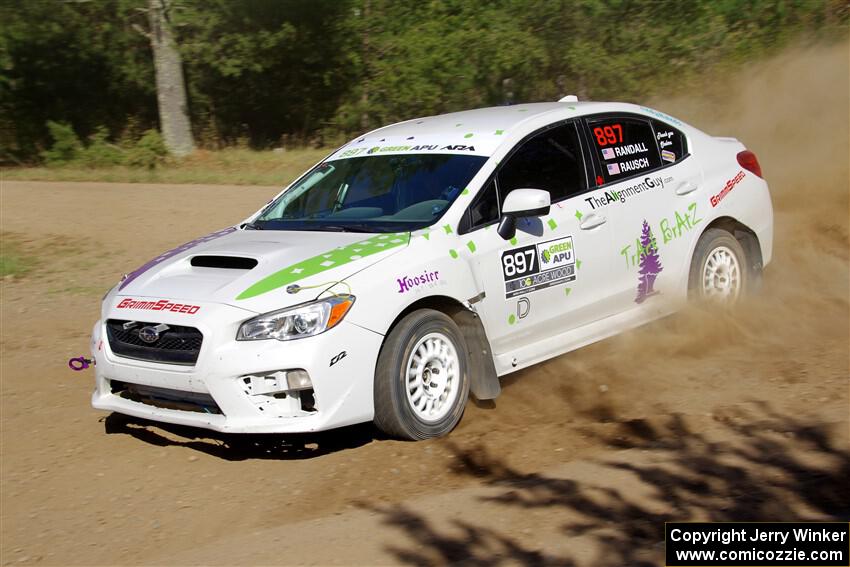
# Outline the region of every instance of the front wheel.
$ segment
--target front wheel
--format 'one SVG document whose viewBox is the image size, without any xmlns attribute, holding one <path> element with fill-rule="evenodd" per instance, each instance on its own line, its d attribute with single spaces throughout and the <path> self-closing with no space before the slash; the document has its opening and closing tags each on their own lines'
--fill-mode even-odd
<svg viewBox="0 0 850 567">
<path fill-rule="evenodd" d="M 700 238 L 695 249 L 690 270 L 689 281 L 690 292 L 693 297 L 718 303 L 730 305 L 736 302 L 746 293 L 749 283 L 749 277 L 745 253 L 740 243 L 728 232 L 718 229 L 709 229 Z"/>
<path fill-rule="evenodd" d="M 391 436 L 412 440 L 440 437 L 449 433 L 461 419 L 468 397 L 469 389 L 468 367 L 469 361 L 466 345 L 456 324 L 446 314 L 430 309 L 421 309 L 408 314 L 390 332 L 378 357 L 374 388 L 375 424 L 383 431 Z"/>
</svg>

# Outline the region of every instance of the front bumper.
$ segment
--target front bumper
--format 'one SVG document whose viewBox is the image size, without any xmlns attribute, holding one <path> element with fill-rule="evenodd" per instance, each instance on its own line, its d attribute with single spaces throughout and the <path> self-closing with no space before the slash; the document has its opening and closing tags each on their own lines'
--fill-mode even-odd
<svg viewBox="0 0 850 567">
<path fill-rule="evenodd" d="M 92 407 L 150 420 L 233 433 L 287 433 L 319 431 L 371 420 L 374 416 L 373 397 L 373 380 L 376 361 L 383 337 L 376 333 L 344 321 L 334 328 L 318 336 L 284 342 L 274 340 L 235 341 L 238 326 L 253 314 L 240 309 L 224 305 L 204 305 L 204 319 L 188 321 L 184 314 L 137 312 L 109 313 L 108 317 L 178 325 L 193 324 L 203 333 L 204 338 L 197 362 L 193 367 L 131 359 L 115 355 L 110 348 L 103 321 L 98 321 L 94 327 L 91 346 L 96 363 L 96 387 L 92 397 Z M 305 410 L 295 396 L 279 397 L 253 393 L 244 380 L 245 375 L 304 368 L 312 379 L 314 406 Z M 174 392 L 189 399 L 211 399 L 213 408 L 183 409 L 187 404 L 160 403 L 155 399 L 131 399 L 120 389 L 126 385 L 133 389 Z"/>
</svg>

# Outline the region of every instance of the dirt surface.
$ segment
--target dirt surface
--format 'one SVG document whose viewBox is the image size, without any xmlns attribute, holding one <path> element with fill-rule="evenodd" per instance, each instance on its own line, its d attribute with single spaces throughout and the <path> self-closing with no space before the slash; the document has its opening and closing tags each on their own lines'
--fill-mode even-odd
<svg viewBox="0 0 850 567">
<path fill-rule="evenodd" d="M 412 444 L 383 439 L 369 424 L 313 436 L 230 437 L 98 413 L 89 407 L 93 374 L 69 372 L 66 359 L 85 353 L 101 296 L 119 277 L 164 250 L 243 218 L 276 192 L 274 188 L 3 182 L 0 202 L 4 250 L 13 249 L 33 264 L 28 273 L 2 281 L 2 432 L 0 558 L 3 564 L 444 564 L 548 563 L 568 565 L 661 565 L 664 521 L 850 519 L 848 308 L 848 45 L 786 54 L 692 99 L 655 102 L 657 106 L 716 135 L 736 136 L 757 153 L 771 187 L 776 211 L 775 260 L 767 270 L 763 292 L 731 314 L 695 308 L 510 376 L 492 408 L 470 404 L 458 429 L 445 439 Z"/>
</svg>

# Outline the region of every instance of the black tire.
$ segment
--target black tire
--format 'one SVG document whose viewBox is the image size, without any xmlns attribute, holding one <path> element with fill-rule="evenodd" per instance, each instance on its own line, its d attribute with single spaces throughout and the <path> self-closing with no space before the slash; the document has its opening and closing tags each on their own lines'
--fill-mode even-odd
<svg viewBox="0 0 850 567">
<path fill-rule="evenodd" d="M 728 305 L 733 304 L 749 292 L 751 274 L 748 268 L 748 261 L 745 251 L 737 239 L 730 233 L 722 229 L 712 228 L 704 232 L 697 244 L 692 259 L 689 275 L 689 295 L 693 299 L 713 301 Z M 713 254 L 717 252 L 722 253 L 725 248 L 734 258 L 734 262 L 739 280 L 737 292 L 724 297 L 721 293 L 711 294 L 711 287 L 707 282 L 711 279 L 706 277 L 706 267 Z"/>
<path fill-rule="evenodd" d="M 432 309 L 419 309 L 405 316 L 391 331 L 385 341 L 378 358 L 374 384 L 375 425 L 389 436 L 410 440 L 419 440 L 447 435 L 457 425 L 463 414 L 469 393 L 469 357 L 465 342 L 457 326 L 452 319 L 443 313 Z M 458 380 L 453 387 L 459 388 L 453 402 L 445 401 L 449 408 L 446 415 L 433 421 L 424 420 L 415 412 L 407 392 L 407 363 L 414 349 L 422 339 L 432 333 L 438 333 L 449 340 L 457 355 L 458 369 L 456 373 Z"/>
</svg>

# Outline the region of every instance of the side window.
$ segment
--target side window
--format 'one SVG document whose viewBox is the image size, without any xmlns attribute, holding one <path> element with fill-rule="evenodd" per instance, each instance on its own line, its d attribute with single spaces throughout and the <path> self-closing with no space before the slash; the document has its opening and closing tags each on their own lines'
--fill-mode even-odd
<svg viewBox="0 0 850 567">
<path fill-rule="evenodd" d="M 587 183 L 576 123 L 567 123 L 546 130 L 525 141 L 509 158 L 497 174 L 500 202 L 512 190 L 520 188 L 530 188 L 546 190 L 550 193 L 551 202 L 555 203 L 586 190 Z"/>
<path fill-rule="evenodd" d="M 662 161 L 666 163 L 674 163 L 686 157 L 689 153 L 687 145 L 687 140 L 684 134 L 675 128 L 663 122 L 656 120 L 652 120 L 656 140 L 659 147 Z"/>
<path fill-rule="evenodd" d="M 460 226 L 460 231 L 465 232 L 498 221 L 502 203 L 511 190 L 521 188 L 543 189 L 549 192 L 552 204 L 587 190 L 587 177 L 576 123 L 567 123 L 541 131 L 522 142 L 501 167 L 495 177 L 477 195 Z"/>
<path fill-rule="evenodd" d="M 500 212 L 501 201 L 499 197 L 495 182 L 491 179 L 486 186 L 478 193 L 475 200 L 468 210 L 468 216 L 467 221 L 470 229 L 476 228 L 498 220 Z"/>
<path fill-rule="evenodd" d="M 602 173 L 606 183 L 618 181 L 658 167 L 662 164 L 653 129 L 648 120 L 636 118 L 614 117 L 587 121 L 594 149 L 602 165 Z"/>
</svg>

